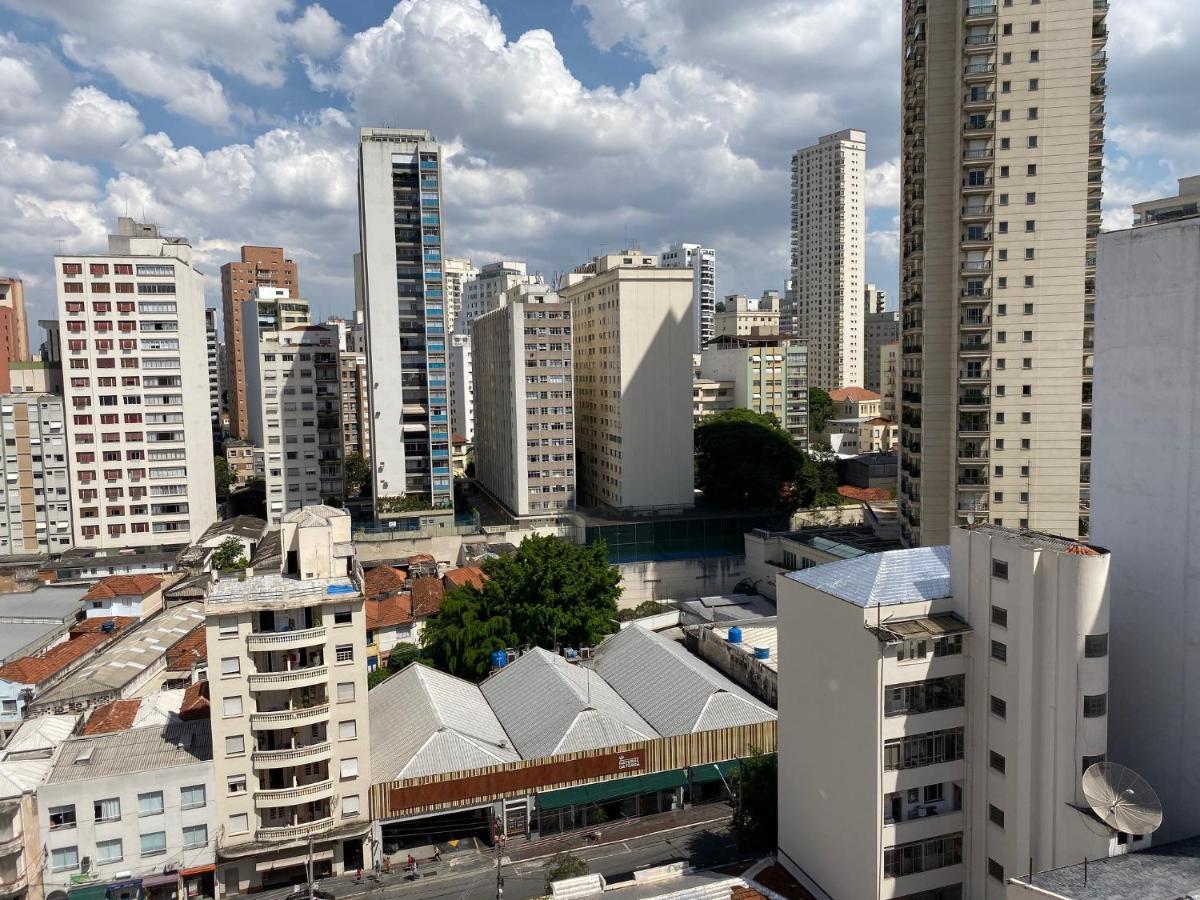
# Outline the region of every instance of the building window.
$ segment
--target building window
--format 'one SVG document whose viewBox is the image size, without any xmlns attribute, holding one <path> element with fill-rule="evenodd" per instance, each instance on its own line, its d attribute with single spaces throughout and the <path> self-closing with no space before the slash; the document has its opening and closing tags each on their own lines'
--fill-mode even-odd
<svg viewBox="0 0 1200 900">
<path fill-rule="evenodd" d="M 229 637 L 238 635 L 238 618 L 235 616 L 221 616 L 219 619 L 219 637 Z"/>
<path fill-rule="evenodd" d="M 96 846 L 96 855 L 98 864 L 107 864 L 120 862 L 123 858 L 123 847 L 121 839 L 113 839 L 109 840 L 97 841 Z"/>
<path fill-rule="evenodd" d="M 160 814 L 164 811 L 163 795 L 162 791 L 156 791 L 152 792 L 144 793 L 138 795 L 139 807 L 139 816 L 146 816 Z"/>
<path fill-rule="evenodd" d="M 238 675 L 240 672 L 240 659 L 237 657 L 227 657 L 221 659 L 221 672 L 223 677 L 227 676 Z"/>
<path fill-rule="evenodd" d="M 358 816 L 360 812 L 360 802 L 358 794 L 351 796 L 342 797 L 341 808 L 343 818 L 352 818 Z"/>
<path fill-rule="evenodd" d="M 1084 654 L 1086 658 L 1098 658 L 1108 656 L 1108 634 L 1085 635 Z"/>
<path fill-rule="evenodd" d="M 991 713 L 999 718 L 1006 719 L 1006 701 L 993 695 L 990 698 L 990 703 Z"/>
<path fill-rule="evenodd" d="M 51 831 L 73 828 L 76 826 L 76 814 L 74 804 L 54 807 L 49 807 L 49 826 Z"/>
<path fill-rule="evenodd" d="M 1030 62 L 1040 62 L 1040 51 L 1036 49 L 1030 51 Z"/>
<path fill-rule="evenodd" d="M 349 662 L 353 662 L 353 645 L 337 645 L 335 652 L 335 658 L 338 663 Z"/>
<path fill-rule="evenodd" d="M 239 814 L 230 815 L 229 820 L 229 834 L 235 834 L 244 833 L 248 831 L 248 814 L 243 813 Z"/>
<path fill-rule="evenodd" d="M 989 857 L 988 862 L 988 875 L 992 878 L 1002 883 L 1004 882 L 1004 870 L 1002 865 Z"/>
<path fill-rule="evenodd" d="M 181 787 L 181 809 L 187 809 L 199 808 L 206 806 L 206 787 L 202 784 L 197 785 Z"/>
<path fill-rule="evenodd" d="M 116 821 L 121 818 L 120 798 L 109 798 L 95 801 L 93 805 L 94 819 L 97 822 L 107 822 Z"/>
<path fill-rule="evenodd" d="M 243 712 L 243 698 L 236 695 L 223 698 L 223 715 L 226 717 L 234 717 L 241 716 Z"/>
<path fill-rule="evenodd" d="M 232 775 L 227 777 L 227 792 L 231 795 L 246 794 L 247 786 L 246 775 Z"/>
<path fill-rule="evenodd" d="M 1006 761 L 1004 756 L 995 751 L 989 751 L 989 764 L 990 768 L 1002 774 L 1006 772 Z"/>
<path fill-rule="evenodd" d="M 355 686 L 354 682 L 342 682 L 337 684 L 337 698 L 338 702 L 352 702 L 355 698 Z"/>
<path fill-rule="evenodd" d="M 1039 79 L 1035 78 L 1029 80 L 1029 85 L 1028 89 L 1031 91 L 1035 91 L 1039 89 Z"/>
<path fill-rule="evenodd" d="M 1089 768 L 1093 765 L 1106 762 L 1106 754 L 1096 754 L 1098 755 L 1083 756 L 1081 762 L 1081 774 L 1086 773 Z"/>
<path fill-rule="evenodd" d="M 78 868 L 78 848 L 73 846 L 51 850 L 51 871 L 61 871 L 72 870 Z"/>
<path fill-rule="evenodd" d="M 1001 642 L 993 640 L 991 643 L 991 657 L 995 660 L 1003 662 L 1007 662 L 1007 645 Z"/>
<path fill-rule="evenodd" d="M 1100 694 L 1096 695 L 1085 695 L 1083 699 L 1083 716 L 1086 718 L 1092 718 L 1104 716 L 1107 710 L 1107 698 L 1106 694 Z"/>
<path fill-rule="evenodd" d="M 1002 627 L 1007 627 L 1007 612 L 1006 608 L 993 605 L 991 608 L 991 620 L 993 624 Z"/>
<path fill-rule="evenodd" d="M 993 577 L 1005 580 L 1008 580 L 1008 562 L 993 558 L 991 568 L 991 573 Z"/>
<path fill-rule="evenodd" d="M 953 834 L 886 848 L 884 854 L 884 869 L 883 873 L 885 878 L 896 878 L 960 864 L 962 860 L 962 834 Z"/>
<path fill-rule="evenodd" d="M 207 824 L 191 825 L 183 827 L 183 849 L 194 849 L 203 847 L 207 845 L 208 841 Z"/>
<path fill-rule="evenodd" d="M 962 651 L 962 634 L 956 634 L 936 639 L 933 645 L 935 657 L 940 657 L 954 655 L 961 655 Z"/>
<path fill-rule="evenodd" d="M 353 740 L 357 737 L 355 720 L 339 721 L 339 740 Z"/>
<path fill-rule="evenodd" d="M 1003 829 L 1005 817 L 1003 810 L 993 805 L 989 804 L 989 820 L 994 824 Z"/>
<path fill-rule="evenodd" d="M 141 855 L 144 857 L 165 853 L 166 849 L 165 832 L 160 831 L 140 835 L 140 841 Z"/>
<path fill-rule="evenodd" d="M 1040 20 L 1032 20 L 1030 23 L 1030 33 L 1040 33 Z"/>
<path fill-rule="evenodd" d="M 964 755 L 964 728 L 957 728 L 930 732 L 887 740 L 884 745 L 884 767 L 887 771 L 914 768 L 962 759 Z"/>
<path fill-rule="evenodd" d="M 964 675 L 957 675 L 897 685 L 888 686 L 885 691 L 885 716 L 890 716 L 921 713 L 944 709 L 962 707 L 964 700 Z"/>
<path fill-rule="evenodd" d="M 339 610 L 334 613 L 334 624 L 350 624 L 352 620 L 352 614 L 350 610 Z"/>
<path fill-rule="evenodd" d="M 227 756 L 235 756 L 245 754 L 244 735 L 228 735 L 225 740 L 225 751 Z"/>
<path fill-rule="evenodd" d="M 340 769 L 340 776 L 342 780 L 348 780 L 356 778 L 359 775 L 357 758 L 346 758 L 341 760 Z"/>
</svg>

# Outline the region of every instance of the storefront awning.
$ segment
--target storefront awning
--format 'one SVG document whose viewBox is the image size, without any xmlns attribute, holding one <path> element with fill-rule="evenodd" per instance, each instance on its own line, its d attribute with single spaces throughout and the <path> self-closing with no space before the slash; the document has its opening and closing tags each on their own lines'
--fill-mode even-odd
<svg viewBox="0 0 1200 900">
<path fill-rule="evenodd" d="M 179 880 L 178 872 L 169 874 L 148 876 L 142 879 L 142 886 L 147 888 L 168 885 L 177 885 Z"/>
<path fill-rule="evenodd" d="M 691 778 L 693 783 L 705 783 L 715 781 L 723 781 L 728 782 L 739 766 L 739 760 L 730 760 L 718 763 L 700 765 L 691 767 Z"/>
<path fill-rule="evenodd" d="M 684 770 L 673 770 L 665 772 L 600 782 L 556 791 L 539 793 L 536 798 L 539 809 L 546 811 L 575 805 L 594 804 L 660 790 L 667 790 L 684 786 L 688 782 Z"/>
<path fill-rule="evenodd" d="M 107 885 L 103 884 L 89 884 L 70 888 L 68 894 L 69 900 L 103 900 L 106 894 Z"/>
<path fill-rule="evenodd" d="M 208 864 L 189 868 L 185 868 L 180 871 L 180 875 L 185 878 L 208 873 L 215 872 L 215 864 Z"/>
<path fill-rule="evenodd" d="M 304 865 L 309 858 L 307 852 L 296 855 L 274 859 L 256 859 L 256 872 L 262 872 Z M 314 850 L 311 858 L 316 861 L 332 859 L 335 852 L 331 849 Z"/>
</svg>

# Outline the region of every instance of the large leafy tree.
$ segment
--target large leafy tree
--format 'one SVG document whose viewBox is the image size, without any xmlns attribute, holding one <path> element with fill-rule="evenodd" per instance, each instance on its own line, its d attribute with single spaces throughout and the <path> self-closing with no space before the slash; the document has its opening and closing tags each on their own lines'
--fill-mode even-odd
<svg viewBox="0 0 1200 900">
<path fill-rule="evenodd" d="M 834 404 L 827 392 L 820 387 L 809 387 L 809 407 L 808 411 L 810 435 L 818 435 L 822 433 L 828 420 L 833 416 L 835 411 Z"/>
<path fill-rule="evenodd" d="M 738 407 L 704 418 L 695 429 L 696 480 L 706 499 L 719 505 L 740 508 L 761 508 L 796 509 L 797 502 L 793 485 L 801 470 L 803 456 L 788 433 L 781 428 L 774 416 Z"/>
<path fill-rule="evenodd" d="M 352 452 L 346 455 L 344 463 L 344 475 L 347 497 L 361 496 L 365 488 L 370 486 L 371 474 L 370 461 L 361 454 L 356 452 Z"/>
<path fill-rule="evenodd" d="M 422 646 L 435 666 L 453 674 L 477 680 L 488 674 L 491 651 L 527 645 L 553 649 L 556 645 L 573 647 L 592 646 L 612 631 L 621 589 L 619 572 L 608 562 L 603 542 L 583 547 L 556 537 L 533 536 L 524 539 L 514 555 L 486 560 L 482 566 L 488 578 L 480 588 L 468 586 L 447 594 L 437 615 L 427 622 L 422 634 Z"/>
<path fill-rule="evenodd" d="M 731 785 L 734 795 L 734 813 L 732 825 L 740 846 L 747 850 L 768 849 L 777 846 L 778 819 L 777 806 L 777 756 L 773 753 L 757 755 L 741 761 L 733 776 Z"/>
<path fill-rule="evenodd" d="M 246 568 L 248 564 L 241 542 L 235 537 L 228 537 L 217 547 L 212 556 L 211 561 L 212 568 L 219 571 L 241 570 Z"/>
<path fill-rule="evenodd" d="M 233 470 L 224 456 L 214 456 L 214 474 L 217 497 L 226 497 L 236 480 Z"/>
</svg>

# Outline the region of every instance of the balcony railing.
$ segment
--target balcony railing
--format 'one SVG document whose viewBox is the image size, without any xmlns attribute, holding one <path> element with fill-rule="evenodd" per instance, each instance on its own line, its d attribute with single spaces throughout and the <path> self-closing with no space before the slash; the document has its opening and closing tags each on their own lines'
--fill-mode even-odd
<svg viewBox="0 0 1200 900">
<path fill-rule="evenodd" d="M 331 779 L 286 789 L 256 791 L 254 795 L 255 808 L 261 808 L 283 806 L 303 802 L 309 802 L 331 796 L 333 792 L 333 783 Z"/>
<path fill-rule="evenodd" d="M 290 689 L 321 683 L 325 683 L 328 679 L 328 668 L 324 665 L 307 668 L 278 672 L 250 674 L 247 679 L 248 685 L 251 690 Z"/>
<path fill-rule="evenodd" d="M 334 819 L 330 817 L 290 826 L 257 829 L 255 835 L 256 841 L 286 841 L 295 840 L 327 832 L 333 829 Z"/>
<path fill-rule="evenodd" d="M 255 767 L 273 768 L 299 765 L 328 758 L 331 752 L 331 744 L 327 741 L 290 749 L 268 750 L 254 750 L 250 756 Z"/>
<path fill-rule="evenodd" d="M 313 707 L 257 713 L 250 714 L 250 725 L 253 730 L 267 730 L 291 727 L 298 727 L 328 720 L 330 707 L 328 703 Z"/>
<path fill-rule="evenodd" d="M 326 629 L 322 627 L 300 630 L 276 632 L 260 632 L 247 635 L 247 648 L 252 651 L 261 651 L 282 650 L 322 644 L 326 641 Z"/>
</svg>

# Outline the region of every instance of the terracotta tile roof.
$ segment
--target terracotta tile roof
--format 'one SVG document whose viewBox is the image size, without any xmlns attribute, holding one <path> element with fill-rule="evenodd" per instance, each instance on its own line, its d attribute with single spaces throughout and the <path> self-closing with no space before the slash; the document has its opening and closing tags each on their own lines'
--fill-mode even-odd
<svg viewBox="0 0 1200 900">
<path fill-rule="evenodd" d="M 855 386 L 851 386 L 828 391 L 830 399 L 835 402 L 843 402 L 848 399 L 858 402 L 877 400 L 881 399 L 879 394 L 864 388 Z"/>
<path fill-rule="evenodd" d="M 452 443 L 457 446 L 465 445 L 471 443 L 468 439 L 460 433 L 454 432 L 452 435 Z"/>
<path fill-rule="evenodd" d="M 381 565 L 368 570 L 364 576 L 364 593 L 367 599 L 380 599 L 394 594 L 406 588 L 408 577 L 405 572 L 388 565 Z"/>
<path fill-rule="evenodd" d="M 125 730 L 131 727 L 135 719 L 141 704 L 140 699 L 114 701 L 97 708 L 89 718 L 81 734 L 85 736 Z"/>
<path fill-rule="evenodd" d="M 411 590 L 412 604 L 412 613 L 415 618 L 431 615 L 439 611 L 444 595 L 444 589 L 442 581 L 438 578 L 433 576 L 422 576 L 413 580 Z"/>
<path fill-rule="evenodd" d="M 140 575 L 115 575 L 109 576 L 96 583 L 83 597 L 82 601 L 102 600 L 128 596 L 145 596 L 161 586 L 161 580 L 157 577 L 150 575 L 142 574 Z"/>
<path fill-rule="evenodd" d="M 894 424 L 892 420 L 888 418 L 882 417 L 875 417 L 870 420 L 868 424 L 875 425 L 890 425 Z"/>
<path fill-rule="evenodd" d="M 184 672 L 190 672 L 196 663 L 203 662 L 207 660 L 205 626 L 200 624 L 181 640 L 166 651 L 166 668 L 171 671 Z"/>
<path fill-rule="evenodd" d="M 488 577 L 479 566 L 465 566 L 447 571 L 442 578 L 446 588 L 451 590 L 470 585 L 480 590 Z"/>
<path fill-rule="evenodd" d="M 112 633 L 121 631 L 131 624 L 139 621 L 134 617 L 96 617 L 84 619 L 71 627 L 70 632 L 72 636 L 102 632 L 105 624 L 111 622 L 115 625 Z"/>
<path fill-rule="evenodd" d="M 63 643 L 57 645 L 41 656 L 29 656 L 20 658 L 0 668 L 0 680 L 21 684 L 39 685 L 81 658 L 90 651 L 110 640 L 111 634 L 95 631 L 75 636 Z"/>
<path fill-rule="evenodd" d="M 411 596 L 406 593 L 377 600 L 367 600 L 365 604 L 366 628 L 370 630 L 409 623 L 413 621 L 411 610 Z"/>
<path fill-rule="evenodd" d="M 879 503 L 891 501 L 894 497 L 889 491 L 879 488 L 861 488 L 844 485 L 837 489 L 838 495 L 854 500 Z"/>
<path fill-rule="evenodd" d="M 192 684 L 186 689 L 179 713 L 181 719 L 186 721 L 209 718 L 210 714 L 209 685 L 208 681 L 199 681 Z"/>
</svg>

